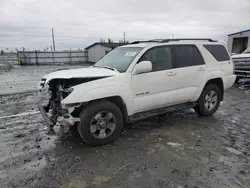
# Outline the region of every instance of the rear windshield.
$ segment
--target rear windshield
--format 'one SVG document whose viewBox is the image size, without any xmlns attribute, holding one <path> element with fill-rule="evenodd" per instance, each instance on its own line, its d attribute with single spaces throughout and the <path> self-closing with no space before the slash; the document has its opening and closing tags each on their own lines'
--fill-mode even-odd
<svg viewBox="0 0 250 188">
<path fill-rule="evenodd" d="M 227 51 L 223 45 L 203 45 L 213 56 L 217 61 L 226 61 L 230 60 L 230 59 L 229 55 Z"/>
</svg>

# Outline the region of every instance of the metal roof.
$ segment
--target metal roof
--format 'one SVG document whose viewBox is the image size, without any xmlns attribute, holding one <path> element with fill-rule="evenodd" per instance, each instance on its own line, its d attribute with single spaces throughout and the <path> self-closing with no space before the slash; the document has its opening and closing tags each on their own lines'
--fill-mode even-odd
<svg viewBox="0 0 250 188">
<path fill-rule="evenodd" d="M 234 33 L 228 34 L 228 36 L 230 36 L 242 33 L 250 31 L 250 29 L 246 29 L 248 30 L 244 30 Z"/>
</svg>

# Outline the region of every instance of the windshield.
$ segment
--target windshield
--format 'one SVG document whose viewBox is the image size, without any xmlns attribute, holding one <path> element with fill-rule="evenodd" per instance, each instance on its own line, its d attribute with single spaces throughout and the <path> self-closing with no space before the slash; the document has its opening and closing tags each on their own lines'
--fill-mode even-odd
<svg viewBox="0 0 250 188">
<path fill-rule="evenodd" d="M 137 55 L 143 48 L 139 47 L 119 47 L 121 48 L 117 48 L 110 52 L 106 55 L 98 62 L 94 65 L 96 66 L 103 67 L 109 67 L 117 69 L 120 72 L 125 72 L 131 63 Z"/>
<path fill-rule="evenodd" d="M 243 54 L 250 53 L 250 47 L 248 47 L 243 53 Z"/>
</svg>

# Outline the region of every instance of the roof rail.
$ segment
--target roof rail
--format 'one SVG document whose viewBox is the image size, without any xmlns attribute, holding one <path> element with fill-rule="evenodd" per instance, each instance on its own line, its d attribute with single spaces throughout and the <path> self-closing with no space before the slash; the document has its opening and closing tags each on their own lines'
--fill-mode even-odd
<svg viewBox="0 0 250 188">
<path fill-rule="evenodd" d="M 162 43 L 174 41 L 189 40 L 193 40 L 204 41 L 205 40 L 211 42 L 218 42 L 215 40 L 213 40 L 209 38 L 178 38 L 174 39 L 164 39 L 159 42 Z"/>
<path fill-rule="evenodd" d="M 129 43 L 132 44 L 136 44 L 143 43 L 156 42 L 161 42 L 161 40 L 147 40 L 145 41 L 136 41 Z"/>
<path fill-rule="evenodd" d="M 216 42 L 218 41 L 208 38 L 177 38 L 175 39 L 156 39 L 141 41 L 136 41 L 129 43 L 132 44 L 147 43 L 152 42 L 165 43 L 175 41 L 180 41 L 184 40 L 186 41 L 190 40 L 205 41 L 203 40 L 211 42 Z"/>
</svg>

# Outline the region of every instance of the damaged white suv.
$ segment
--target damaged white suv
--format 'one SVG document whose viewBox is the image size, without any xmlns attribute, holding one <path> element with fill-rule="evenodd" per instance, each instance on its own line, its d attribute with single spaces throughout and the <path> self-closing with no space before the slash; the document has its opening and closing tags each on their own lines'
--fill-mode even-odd
<svg viewBox="0 0 250 188">
<path fill-rule="evenodd" d="M 38 105 L 46 123 L 52 127 L 56 124 L 64 126 L 77 126 L 77 130 L 84 141 L 92 146 L 107 144 L 118 138 L 125 122 L 132 122 L 170 112 L 193 107 L 197 113 L 203 116 L 208 116 L 213 114 L 218 108 L 223 99 L 224 91 L 234 84 L 236 77 L 234 74 L 234 67 L 228 52 L 224 46 L 216 41 L 209 39 L 168 39 L 164 40 L 137 41 L 125 46 L 119 47 L 109 53 L 93 66 L 86 68 L 67 70 L 60 70 L 49 74 L 42 78 L 41 87 L 47 86 L 51 96 L 47 106 Z"/>
</svg>

